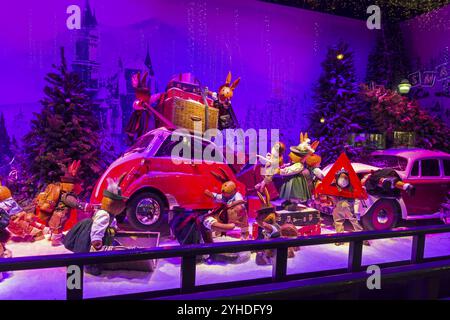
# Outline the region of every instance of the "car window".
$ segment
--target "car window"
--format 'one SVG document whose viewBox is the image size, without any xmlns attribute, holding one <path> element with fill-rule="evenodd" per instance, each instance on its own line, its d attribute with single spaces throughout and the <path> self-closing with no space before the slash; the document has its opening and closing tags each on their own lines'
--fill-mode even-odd
<svg viewBox="0 0 450 320">
<path fill-rule="evenodd" d="M 140 152 L 146 149 L 150 144 L 154 138 L 154 134 L 149 134 L 142 136 L 136 140 L 136 141 L 126 152 L 126 153 L 135 152 Z"/>
<path fill-rule="evenodd" d="M 405 171 L 408 161 L 407 159 L 399 156 L 385 155 L 374 155 L 368 160 L 368 164 L 374 166 L 382 168 L 392 168 L 395 170 L 401 171 Z"/>
<path fill-rule="evenodd" d="M 171 135 L 165 140 L 157 152 L 155 156 L 158 157 L 169 157 L 173 155 L 179 157 L 186 159 L 192 159 L 218 162 L 223 163 L 223 158 L 222 154 L 218 148 L 213 144 L 209 142 L 205 141 L 201 141 L 201 148 L 198 148 L 200 152 L 196 152 L 197 145 L 194 143 L 194 139 L 188 136 L 176 135 Z"/>
<path fill-rule="evenodd" d="M 413 166 L 411 170 L 411 174 L 409 175 L 414 176 L 419 176 L 419 161 L 415 161 Z"/>
<path fill-rule="evenodd" d="M 450 160 L 445 160 L 447 159 L 443 160 L 444 168 L 444 175 L 446 176 L 450 176 Z"/>
<path fill-rule="evenodd" d="M 173 150 L 176 146 L 178 151 L 185 150 L 191 150 L 191 140 L 186 137 L 179 135 L 169 135 L 162 144 L 158 150 L 155 156 L 158 157 L 171 157 L 175 151 Z M 191 159 L 190 152 L 183 153 L 185 152 L 179 152 L 175 156 L 188 159 Z"/>
<path fill-rule="evenodd" d="M 437 159 L 426 159 L 421 161 L 421 176 L 427 177 L 434 176 L 440 176 L 439 160 Z"/>
</svg>

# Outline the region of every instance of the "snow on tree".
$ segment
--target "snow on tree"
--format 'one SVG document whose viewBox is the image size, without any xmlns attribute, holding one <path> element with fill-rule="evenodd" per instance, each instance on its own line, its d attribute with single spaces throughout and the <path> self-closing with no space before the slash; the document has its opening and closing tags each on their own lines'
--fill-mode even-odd
<svg viewBox="0 0 450 320">
<path fill-rule="evenodd" d="M 450 130 L 440 118 L 434 117 L 421 108 L 416 100 L 410 100 L 407 96 L 402 96 L 397 92 L 380 86 L 373 89 L 366 88 L 363 92 L 367 100 L 371 102 L 372 116 L 376 126 L 382 131 L 385 132 L 387 137 L 392 137 L 394 131 L 415 132 L 416 146 L 427 149 L 438 149 L 446 152 L 450 152 Z"/>
<path fill-rule="evenodd" d="M 318 152 L 322 157 L 324 164 L 333 163 L 342 152 L 345 150 L 350 158 L 358 156 L 359 149 L 348 146 L 348 140 L 351 133 L 366 132 L 370 127 L 370 115 L 368 103 L 359 98 L 359 87 L 356 80 L 353 58 L 353 52 L 350 51 L 347 44 L 341 42 L 335 46 L 329 48 L 325 59 L 322 64 L 323 72 L 315 89 L 315 105 L 313 110 L 310 115 L 310 127 L 309 132 L 311 137 L 320 141 Z"/>
<path fill-rule="evenodd" d="M 81 167 L 79 171 L 79 176 L 84 182 L 85 191 L 91 190 L 97 178 L 108 164 L 111 159 L 109 154 L 102 153 L 99 123 L 93 113 L 91 101 L 85 91 L 84 85 L 75 73 L 68 70 L 63 48 L 61 48 L 61 66 L 53 66 L 56 71 L 48 73 L 45 79 L 48 84 L 44 89 L 45 96 L 41 101 L 42 108 L 40 113 L 35 113 L 35 118 L 31 122 L 31 130 L 24 138 L 24 165 L 29 183 L 36 188 L 35 192 L 42 188 L 47 183 L 58 181 L 63 174 L 63 170 L 72 160 L 81 160 Z"/>
</svg>

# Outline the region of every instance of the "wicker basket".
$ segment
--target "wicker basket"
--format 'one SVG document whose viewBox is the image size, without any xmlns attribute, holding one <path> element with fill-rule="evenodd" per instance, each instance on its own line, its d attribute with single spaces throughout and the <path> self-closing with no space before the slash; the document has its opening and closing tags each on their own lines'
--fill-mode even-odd
<svg viewBox="0 0 450 320">
<path fill-rule="evenodd" d="M 164 109 L 164 116 L 172 121 L 177 126 L 189 129 L 194 131 L 201 121 L 201 131 L 205 132 L 205 106 L 200 102 L 192 100 L 181 99 L 177 97 L 173 98 L 170 98 L 166 101 Z M 208 112 L 208 129 L 217 128 L 218 124 L 218 109 L 214 107 L 209 107 Z"/>
</svg>

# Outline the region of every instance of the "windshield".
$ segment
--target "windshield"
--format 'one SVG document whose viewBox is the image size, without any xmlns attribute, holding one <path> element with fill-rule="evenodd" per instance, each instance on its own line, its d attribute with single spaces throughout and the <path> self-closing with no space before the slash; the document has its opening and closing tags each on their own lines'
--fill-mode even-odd
<svg viewBox="0 0 450 320">
<path fill-rule="evenodd" d="M 146 149 L 150 144 L 154 137 L 154 134 L 147 134 L 143 136 L 142 136 L 136 140 L 136 141 L 126 152 L 126 153 L 135 152 L 140 152 Z"/>
<path fill-rule="evenodd" d="M 382 168 L 392 168 L 395 170 L 401 171 L 405 171 L 408 161 L 407 159 L 399 156 L 385 155 L 374 155 L 368 162 L 368 164 L 374 166 Z"/>
</svg>

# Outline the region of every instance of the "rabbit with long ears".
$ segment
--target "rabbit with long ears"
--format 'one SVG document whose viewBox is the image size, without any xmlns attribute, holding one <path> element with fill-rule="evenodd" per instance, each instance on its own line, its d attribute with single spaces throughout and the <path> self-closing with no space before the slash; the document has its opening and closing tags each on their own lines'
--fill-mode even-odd
<svg viewBox="0 0 450 320">
<path fill-rule="evenodd" d="M 236 225 L 241 228 L 241 237 L 245 239 L 248 238 L 248 218 L 244 199 L 241 193 L 237 189 L 236 183 L 232 181 L 227 173 L 223 168 L 219 168 L 219 172 L 212 171 L 211 173 L 216 179 L 222 183 L 221 189 L 221 193 L 215 193 L 205 189 L 205 195 L 211 198 L 216 202 L 221 203 L 221 205 L 218 209 L 219 214 L 214 218 L 209 217 L 204 220 L 205 227 L 210 230 L 214 223 L 223 222 Z M 217 219 L 217 217 L 225 217 L 223 218 Z"/>
<path fill-rule="evenodd" d="M 315 141 L 311 144 L 307 133 L 303 134 L 303 131 L 300 135 L 300 141 L 299 145 L 290 147 L 289 157 L 291 161 L 290 165 L 285 166 L 279 170 L 280 175 L 285 176 L 286 178 L 280 190 L 280 198 L 287 200 L 297 200 L 303 202 L 305 202 L 311 199 L 311 191 L 308 185 L 308 177 L 310 176 L 310 172 L 305 164 L 306 157 L 313 155 L 320 142 Z"/>
<path fill-rule="evenodd" d="M 218 126 L 219 130 L 239 127 L 237 119 L 235 114 L 232 108 L 231 101 L 235 90 L 240 81 L 240 78 L 235 79 L 232 83 L 232 76 L 230 71 L 227 76 L 224 84 L 219 87 L 218 92 L 208 92 L 214 101 L 214 106 L 219 109 L 219 117 Z"/>
<path fill-rule="evenodd" d="M 150 130 L 151 114 L 147 106 L 149 106 L 151 101 L 151 94 L 150 89 L 147 84 L 148 72 L 146 72 L 141 76 L 140 72 L 132 76 L 132 85 L 135 91 L 136 99 L 133 104 L 133 111 L 129 120 L 125 128 L 125 132 L 127 135 L 129 140 L 129 144 L 131 144 L 138 138 Z"/>
<path fill-rule="evenodd" d="M 276 208 L 271 204 L 270 195 L 266 187 L 264 189 L 264 193 L 256 192 L 261 202 L 261 208 L 257 212 L 256 222 L 259 228 L 258 237 L 259 238 L 272 239 L 282 237 L 290 238 L 298 236 L 297 230 L 295 226 L 291 224 L 284 224 L 280 226 L 277 222 L 277 215 Z M 265 251 L 258 252 L 256 256 L 256 263 L 259 265 L 263 265 L 272 264 L 272 259 L 274 256 L 274 250 L 263 250 Z M 288 250 L 288 257 L 291 258 L 295 256 L 295 252 L 299 249 L 290 247 Z"/>
</svg>

